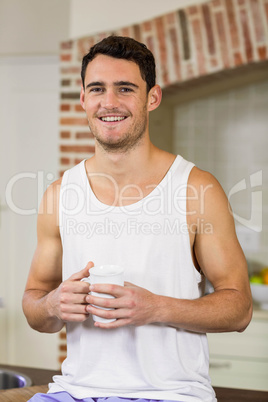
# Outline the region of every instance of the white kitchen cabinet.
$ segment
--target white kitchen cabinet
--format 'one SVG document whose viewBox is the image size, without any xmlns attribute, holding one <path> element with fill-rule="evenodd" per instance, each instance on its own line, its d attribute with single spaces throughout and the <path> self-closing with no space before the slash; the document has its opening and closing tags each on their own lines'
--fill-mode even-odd
<svg viewBox="0 0 268 402">
<path fill-rule="evenodd" d="M 253 315 L 253 319 L 245 331 L 241 333 L 228 333 L 208 334 L 208 338 L 210 351 L 210 374 L 213 386 L 218 386 L 236 388 L 262 390 L 268 391 L 268 311 L 262 311 L 255 308 Z"/>
</svg>

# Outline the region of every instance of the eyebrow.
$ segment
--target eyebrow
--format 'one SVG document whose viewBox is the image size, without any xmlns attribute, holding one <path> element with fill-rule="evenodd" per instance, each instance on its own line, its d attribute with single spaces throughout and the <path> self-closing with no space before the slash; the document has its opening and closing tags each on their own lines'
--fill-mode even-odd
<svg viewBox="0 0 268 402">
<path fill-rule="evenodd" d="M 118 81 L 114 82 L 114 85 L 119 87 L 120 86 L 127 86 L 135 88 L 139 88 L 138 85 L 135 84 L 131 82 L 127 81 Z M 102 81 L 94 81 L 96 82 L 92 82 L 88 84 L 87 83 L 86 89 L 91 87 L 98 86 L 105 86 L 105 83 Z"/>
</svg>

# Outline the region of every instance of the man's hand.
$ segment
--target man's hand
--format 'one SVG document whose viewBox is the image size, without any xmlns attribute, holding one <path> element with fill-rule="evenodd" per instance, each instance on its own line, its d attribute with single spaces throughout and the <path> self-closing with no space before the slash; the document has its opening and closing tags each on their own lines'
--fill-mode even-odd
<svg viewBox="0 0 268 402">
<path fill-rule="evenodd" d="M 78 272 L 74 274 L 68 279 L 61 283 L 60 286 L 53 291 L 48 295 L 47 302 L 48 310 L 50 314 L 56 316 L 60 320 L 65 322 L 69 321 L 76 322 L 82 322 L 87 319 L 89 314 L 86 309 L 87 304 L 86 302 L 86 298 L 89 292 L 89 284 L 86 282 L 80 280 L 83 278 L 89 276 L 89 269 L 95 265 L 90 261 L 85 268 Z"/>
<path fill-rule="evenodd" d="M 156 322 L 157 296 L 145 289 L 128 282 L 125 282 L 125 286 L 112 285 L 106 284 L 95 284 L 90 286 L 90 291 L 108 294 L 114 296 L 114 299 L 110 298 L 105 298 L 88 295 L 85 302 L 91 304 L 86 307 L 86 311 L 103 318 L 112 319 L 116 319 L 116 321 L 109 323 L 105 323 L 95 322 L 95 326 L 102 328 L 110 329 L 128 325 L 132 325 L 139 326 L 151 323 Z M 104 310 L 97 307 L 112 308 L 115 310 Z"/>
</svg>

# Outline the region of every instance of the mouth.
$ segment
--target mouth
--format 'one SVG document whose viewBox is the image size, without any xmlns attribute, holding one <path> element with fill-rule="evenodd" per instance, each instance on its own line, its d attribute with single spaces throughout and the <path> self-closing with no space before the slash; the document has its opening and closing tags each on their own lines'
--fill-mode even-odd
<svg viewBox="0 0 268 402">
<path fill-rule="evenodd" d="M 111 115 L 113 116 L 103 116 L 99 117 L 99 121 L 100 120 L 104 122 L 120 122 L 128 118 L 126 117 L 128 116 L 117 116 Z"/>
</svg>

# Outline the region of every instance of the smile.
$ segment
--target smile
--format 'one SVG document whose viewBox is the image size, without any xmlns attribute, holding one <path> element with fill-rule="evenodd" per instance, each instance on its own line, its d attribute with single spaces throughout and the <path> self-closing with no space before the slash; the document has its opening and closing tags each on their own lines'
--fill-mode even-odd
<svg viewBox="0 0 268 402">
<path fill-rule="evenodd" d="M 124 116 L 126 117 L 122 116 L 107 116 L 103 117 L 100 117 L 100 120 L 106 122 L 115 122 L 124 120 L 128 117 Z"/>
</svg>

